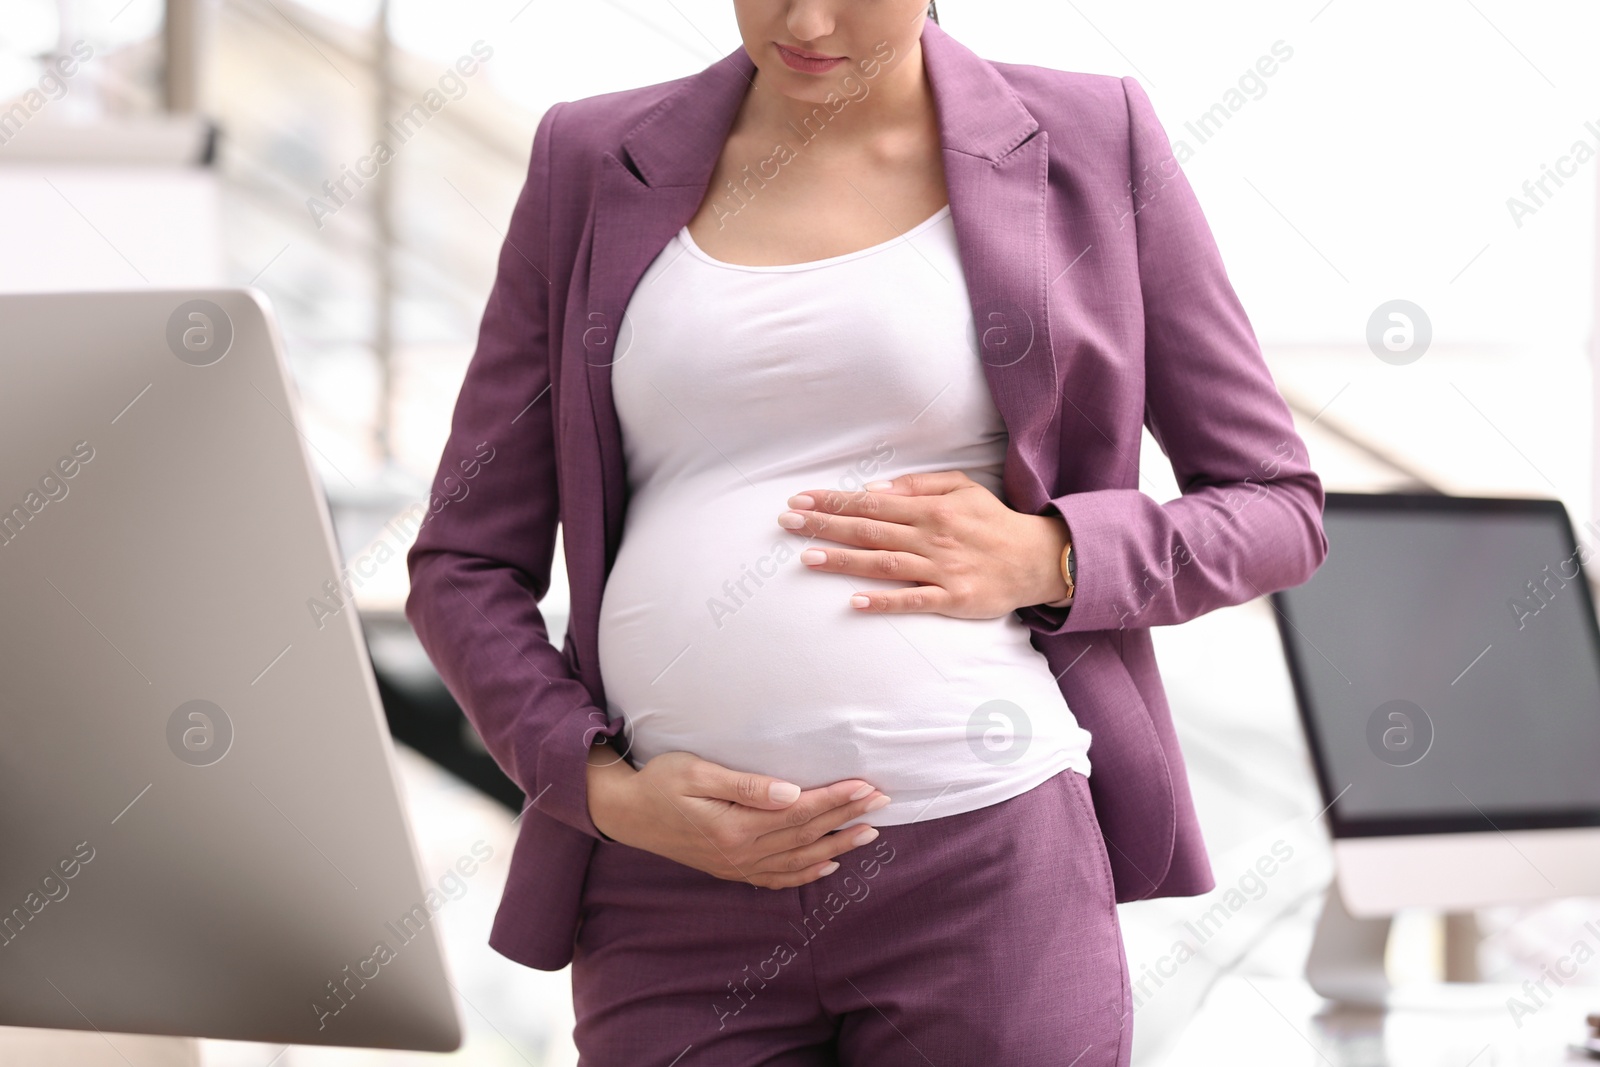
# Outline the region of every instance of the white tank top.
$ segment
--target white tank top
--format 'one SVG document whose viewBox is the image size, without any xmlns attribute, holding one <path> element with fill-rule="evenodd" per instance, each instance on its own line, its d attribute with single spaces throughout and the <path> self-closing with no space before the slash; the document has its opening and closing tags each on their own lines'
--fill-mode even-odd
<svg viewBox="0 0 1600 1067">
<path fill-rule="evenodd" d="M 1087 775 L 1089 734 L 1076 723 L 1047 664 L 1018 616 L 969 621 L 935 614 L 874 615 L 849 607 L 852 592 L 911 584 L 812 571 L 798 559 L 808 537 L 777 526 L 788 497 L 806 489 L 853 488 L 906 473 L 959 470 L 999 495 L 1007 431 L 991 397 L 975 346 L 971 310 L 948 206 L 898 238 L 854 253 L 788 266 L 741 266 L 713 259 L 682 229 L 644 273 L 627 308 L 612 377 L 631 495 L 620 549 L 605 589 L 599 623 L 599 656 L 610 718 L 623 718 L 633 765 L 678 749 L 732 768 L 775 776 L 807 788 L 859 777 L 889 794 L 892 804 L 855 822 L 893 825 L 969 811 L 1017 796 L 1069 766 Z"/>
</svg>

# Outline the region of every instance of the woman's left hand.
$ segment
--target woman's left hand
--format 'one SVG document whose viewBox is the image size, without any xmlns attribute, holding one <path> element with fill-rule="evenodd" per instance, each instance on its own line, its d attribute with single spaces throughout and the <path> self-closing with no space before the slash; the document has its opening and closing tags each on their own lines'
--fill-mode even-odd
<svg viewBox="0 0 1600 1067">
<path fill-rule="evenodd" d="M 1068 591 L 1058 563 L 1070 533 L 1061 517 L 1015 512 L 986 488 L 959 471 L 908 474 L 887 482 L 872 482 L 863 491 L 806 490 L 787 501 L 790 507 L 778 520 L 782 528 L 849 547 L 809 544 L 800 557 L 813 570 L 856 576 L 918 583 L 905 588 L 857 591 L 850 603 L 860 611 L 883 613 L 929 612 L 970 619 L 999 618 L 1019 608 L 1063 599 Z"/>
</svg>

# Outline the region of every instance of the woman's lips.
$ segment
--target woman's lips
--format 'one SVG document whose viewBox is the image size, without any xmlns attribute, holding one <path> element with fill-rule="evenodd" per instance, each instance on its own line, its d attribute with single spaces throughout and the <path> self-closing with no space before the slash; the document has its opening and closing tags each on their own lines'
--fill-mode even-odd
<svg viewBox="0 0 1600 1067">
<path fill-rule="evenodd" d="M 773 42 L 780 56 L 787 66 L 797 71 L 814 74 L 823 73 L 833 69 L 846 61 L 846 57 L 819 58 L 812 54 L 802 53 Z"/>
</svg>

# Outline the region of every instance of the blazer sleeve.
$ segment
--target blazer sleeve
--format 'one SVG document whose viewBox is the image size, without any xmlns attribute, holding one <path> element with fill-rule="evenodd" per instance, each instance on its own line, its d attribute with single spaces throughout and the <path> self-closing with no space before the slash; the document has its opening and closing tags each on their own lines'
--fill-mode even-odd
<svg viewBox="0 0 1600 1067">
<path fill-rule="evenodd" d="M 497 763 L 540 810 L 597 839 L 604 839 L 588 815 L 586 753 L 598 734 L 616 733 L 550 640 L 538 603 L 548 592 L 559 515 L 549 351 L 550 269 L 548 232 L 552 134 L 561 104 L 547 110 L 535 134 L 527 179 L 514 208 L 474 351 L 453 413 L 451 430 L 433 484 L 428 512 L 407 560 L 411 584 L 405 611 L 426 652 Z"/>
<path fill-rule="evenodd" d="M 1075 548 L 1076 596 L 1070 608 L 1029 607 L 1021 612 L 1030 628 L 1049 634 L 1173 624 L 1308 580 L 1325 557 L 1328 547 L 1322 526 L 1323 489 L 1265 363 L 1249 320 L 1226 274 L 1215 240 L 1146 94 L 1134 78 L 1124 77 L 1134 215 L 1145 338 L 1146 425 L 1170 461 L 1182 496 L 1162 504 L 1135 488 L 1071 493 L 1055 498 L 1042 510 L 1065 518 Z"/>
</svg>

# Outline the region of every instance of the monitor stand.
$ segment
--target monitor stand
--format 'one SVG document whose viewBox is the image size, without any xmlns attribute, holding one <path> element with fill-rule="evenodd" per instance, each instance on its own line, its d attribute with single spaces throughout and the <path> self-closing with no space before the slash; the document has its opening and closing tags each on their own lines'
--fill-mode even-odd
<svg viewBox="0 0 1600 1067">
<path fill-rule="evenodd" d="M 1306 976 L 1314 991 L 1329 999 L 1349 1004 L 1380 1007 L 1385 1004 L 1391 987 L 1385 969 L 1385 955 L 1391 924 L 1391 918 L 1364 919 L 1352 916 L 1343 905 L 1336 878 L 1327 887 L 1322 911 L 1318 920 L 1306 966 Z"/>
<path fill-rule="evenodd" d="M 1384 964 L 1391 923 L 1390 917 L 1358 918 L 1350 914 L 1340 899 L 1337 878 L 1329 882 L 1306 966 L 1306 976 L 1314 991 L 1331 1000 L 1358 1006 L 1385 1006 L 1392 990 Z M 1474 912 L 1444 914 L 1444 981 L 1448 983 L 1472 983 L 1480 981 L 1476 960 L 1481 935 Z"/>
</svg>

